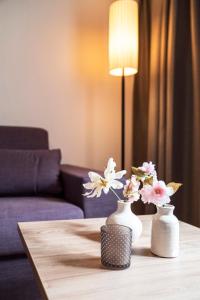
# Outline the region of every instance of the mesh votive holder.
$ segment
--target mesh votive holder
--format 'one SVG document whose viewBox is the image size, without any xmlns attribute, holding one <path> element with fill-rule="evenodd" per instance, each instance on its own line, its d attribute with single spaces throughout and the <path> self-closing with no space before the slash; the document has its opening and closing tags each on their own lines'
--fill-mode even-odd
<svg viewBox="0 0 200 300">
<path fill-rule="evenodd" d="M 125 269 L 129 267 L 131 262 L 131 256 L 132 234 L 132 229 L 128 227 L 116 224 L 111 224 L 107 225 L 103 225 L 101 228 L 101 262 L 103 266 L 109 269 L 118 270 L 120 270 Z"/>
</svg>

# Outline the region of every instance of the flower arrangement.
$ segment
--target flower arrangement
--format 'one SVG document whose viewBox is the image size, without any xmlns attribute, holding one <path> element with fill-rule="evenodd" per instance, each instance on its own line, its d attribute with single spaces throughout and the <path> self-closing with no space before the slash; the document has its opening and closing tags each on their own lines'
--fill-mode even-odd
<svg viewBox="0 0 200 300">
<path fill-rule="evenodd" d="M 133 202 L 137 201 L 141 198 L 144 203 L 152 203 L 158 206 L 162 206 L 170 202 L 170 198 L 179 188 L 183 184 L 171 182 L 166 185 L 164 181 L 157 179 L 157 173 L 155 169 L 155 165 L 151 162 L 145 162 L 139 167 L 132 167 L 132 174 L 131 178 L 127 179 L 124 183 L 120 181 L 127 172 L 124 170 L 115 172 L 116 164 L 112 157 L 108 161 L 107 166 L 104 172 L 104 177 L 95 172 L 89 172 L 88 175 L 90 179 L 90 182 L 83 184 L 84 188 L 91 191 L 85 193 L 84 196 L 87 196 L 88 198 L 97 197 L 101 196 L 102 190 L 106 195 L 109 191 L 113 192 L 118 199 L 121 200 L 116 191 L 114 190 L 123 189 L 124 202 L 128 201 Z"/>
</svg>

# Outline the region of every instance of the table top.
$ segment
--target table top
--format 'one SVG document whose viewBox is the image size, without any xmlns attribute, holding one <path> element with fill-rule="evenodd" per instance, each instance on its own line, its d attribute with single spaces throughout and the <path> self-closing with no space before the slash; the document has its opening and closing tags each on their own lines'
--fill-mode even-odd
<svg viewBox="0 0 200 300">
<path fill-rule="evenodd" d="M 156 299 L 163 300 L 167 299 L 174 300 L 183 300 L 200 299 L 200 229 L 182 222 L 180 222 L 180 255 L 176 258 L 161 258 L 153 255 L 150 251 L 150 242 L 151 216 L 140 216 L 143 223 L 143 233 L 141 237 L 135 245 L 132 257 L 131 268 L 124 270 L 109 270 L 102 268 L 100 260 L 100 226 L 105 223 L 105 219 L 92 219 L 36 222 L 29 222 L 19 223 L 19 231 L 23 242 L 39 283 L 44 299 L 55 300 L 95 300 L 113 300 L 130 299 L 143 300 Z"/>
</svg>

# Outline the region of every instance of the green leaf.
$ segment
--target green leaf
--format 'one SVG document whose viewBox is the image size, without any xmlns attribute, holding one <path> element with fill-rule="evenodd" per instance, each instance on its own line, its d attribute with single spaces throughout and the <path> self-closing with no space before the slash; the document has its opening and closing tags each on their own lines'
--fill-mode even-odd
<svg viewBox="0 0 200 300">
<path fill-rule="evenodd" d="M 171 187 L 173 189 L 174 193 L 176 193 L 178 189 L 182 186 L 182 183 L 179 183 L 171 182 L 167 184 L 167 187 Z"/>
<path fill-rule="evenodd" d="M 145 176 L 145 172 L 139 169 L 140 168 L 132 167 L 132 173 L 137 176 L 140 177 L 140 178 Z"/>
<path fill-rule="evenodd" d="M 148 176 L 150 177 L 145 178 L 144 183 L 144 185 L 153 185 L 153 176 Z"/>
</svg>

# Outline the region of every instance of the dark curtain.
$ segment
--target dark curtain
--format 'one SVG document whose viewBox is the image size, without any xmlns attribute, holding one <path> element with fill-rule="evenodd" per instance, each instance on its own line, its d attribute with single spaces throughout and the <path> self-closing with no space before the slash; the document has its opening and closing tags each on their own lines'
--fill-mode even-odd
<svg viewBox="0 0 200 300">
<path fill-rule="evenodd" d="M 200 226 L 200 101 L 200 0 L 140 0 L 140 23 L 139 32 L 140 36 L 139 55 L 139 72 L 136 77 L 134 92 L 134 120 L 133 129 L 134 133 L 133 140 L 133 165 L 139 165 L 144 161 L 152 161 L 156 164 L 159 178 L 163 179 L 167 182 L 172 181 L 183 182 L 183 187 L 172 198 L 172 202 L 176 207 L 176 215 L 182 220 Z M 154 206 L 147 206 L 137 203 L 136 212 L 141 214 L 154 212 Z"/>
</svg>

